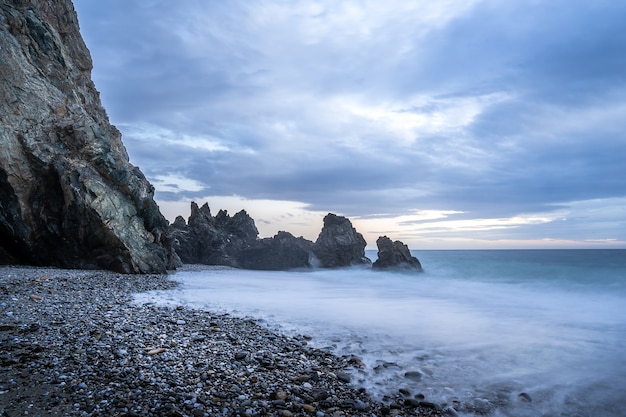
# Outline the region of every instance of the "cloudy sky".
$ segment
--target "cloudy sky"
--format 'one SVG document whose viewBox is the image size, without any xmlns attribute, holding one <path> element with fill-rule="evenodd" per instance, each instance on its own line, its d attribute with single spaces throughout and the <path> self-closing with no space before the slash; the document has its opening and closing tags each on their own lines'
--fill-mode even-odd
<svg viewBox="0 0 626 417">
<path fill-rule="evenodd" d="M 156 199 L 167 219 L 189 215 L 189 202 L 208 203 L 214 214 L 223 207 L 233 214 L 244 207 L 255 220 L 263 238 L 283 229 L 314 240 L 321 229 L 324 214 L 331 212 L 348 216 L 373 248 L 379 234 L 402 240 L 413 248 L 626 248 L 626 30 L 626 2 L 606 0 L 430 0 L 290 1 L 280 0 L 236 1 L 184 0 L 74 0 L 82 32 L 94 60 L 93 77 L 112 122 L 120 129 L 132 163 L 140 167 L 157 189 Z"/>
</svg>

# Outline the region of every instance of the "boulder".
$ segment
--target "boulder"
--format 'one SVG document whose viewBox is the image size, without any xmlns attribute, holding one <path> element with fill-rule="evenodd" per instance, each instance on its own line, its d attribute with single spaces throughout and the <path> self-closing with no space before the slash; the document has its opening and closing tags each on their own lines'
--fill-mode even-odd
<svg viewBox="0 0 626 417">
<path fill-rule="evenodd" d="M 380 270 L 393 270 L 408 271 L 423 272 L 423 270 L 420 262 L 416 257 L 412 256 L 407 245 L 398 240 L 394 242 L 386 236 L 381 236 L 376 241 L 378 249 L 378 258 L 373 264 L 373 269 Z"/>
<path fill-rule="evenodd" d="M 371 261 L 365 256 L 365 250 L 366 242 L 362 235 L 356 231 L 349 220 L 345 217 L 330 213 L 323 219 L 324 225 L 313 247 L 313 252 L 315 256 L 319 261 L 321 267 L 326 268 L 330 268 L 345 267 L 355 265 L 371 265 Z"/>
<path fill-rule="evenodd" d="M 285 270 L 299 268 L 311 268 L 312 247 L 314 243 L 301 237 L 297 238 L 288 232 L 280 231 L 273 237 L 258 240 L 241 252 L 241 264 L 243 268 L 258 270 Z"/>
<path fill-rule="evenodd" d="M 175 221 L 170 227 L 169 231 L 174 239 L 174 247 L 182 262 L 190 264 L 223 265 L 235 267 L 242 267 L 241 256 L 243 250 L 256 242 L 258 231 L 252 218 L 243 210 L 231 217 L 225 210 L 220 210 L 216 216 L 212 216 L 207 202 L 201 208 L 193 201 L 191 207 L 191 214 L 186 224 L 182 217 L 178 216 Z"/>
<path fill-rule="evenodd" d="M 168 223 L 161 214 L 153 199 L 154 189 L 138 168 L 131 165 L 119 132 L 109 121 L 91 78 L 92 60 L 80 34 L 76 13 L 70 0 L 22 0 L 0 2 L 0 206 L 0 262 L 78 268 L 102 268 L 128 273 L 163 272 L 177 263 L 171 248 L 172 242 L 167 232 Z"/>
</svg>

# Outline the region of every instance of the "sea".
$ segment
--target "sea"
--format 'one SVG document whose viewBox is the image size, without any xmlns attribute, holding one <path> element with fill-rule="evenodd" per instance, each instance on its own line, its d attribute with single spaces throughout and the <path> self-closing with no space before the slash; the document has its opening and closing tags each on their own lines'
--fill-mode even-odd
<svg viewBox="0 0 626 417">
<path fill-rule="evenodd" d="M 254 319 L 272 330 L 291 335 L 311 336 L 309 345 L 341 355 L 354 355 L 362 360 L 365 368 L 352 370 L 352 385 L 365 388 L 378 401 L 395 394 L 402 388 L 431 402 L 455 408 L 459 415 L 527 416 L 608 417 L 626 416 L 626 250 L 490 250 L 436 251 L 411 251 L 422 262 L 424 273 L 393 273 L 361 268 L 275 272 L 239 270 L 235 269 L 177 272 L 170 277 L 182 285 L 173 290 L 136 294 L 136 302 L 189 307 Z M 365 254 L 374 261 L 377 252 L 369 251 Z"/>
</svg>

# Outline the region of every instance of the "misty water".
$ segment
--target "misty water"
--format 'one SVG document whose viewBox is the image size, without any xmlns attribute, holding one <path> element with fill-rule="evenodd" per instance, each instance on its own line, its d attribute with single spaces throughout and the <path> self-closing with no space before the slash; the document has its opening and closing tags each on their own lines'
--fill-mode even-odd
<svg viewBox="0 0 626 417">
<path fill-rule="evenodd" d="M 427 400 L 464 409 L 490 410 L 494 416 L 625 416 L 626 410 L 626 250 L 528 250 L 520 251 L 414 251 L 426 270 L 421 274 L 401 274 L 360 269 L 271 272 L 234 270 L 217 270 L 175 273 L 171 278 L 182 283 L 176 290 L 138 294 L 136 302 L 178 305 L 255 318 L 268 327 L 285 333 L 310 335 L 312 346 L 329 349 L 339 355 L 357 355 L 365 364 L 365 370 L 353 370 L 353 384 L 366 388 L 377 400 L 404 387 L 414 394 L 423 394 Z M 417 371 L 422 377 L 410 379 L 404 376 L 407 371 Z M 521 392 L 528 396 L 532 402 L 520 400 Z M 367 256 L 374 258 L 377 252 L 369 252 Z"/>
</svg>

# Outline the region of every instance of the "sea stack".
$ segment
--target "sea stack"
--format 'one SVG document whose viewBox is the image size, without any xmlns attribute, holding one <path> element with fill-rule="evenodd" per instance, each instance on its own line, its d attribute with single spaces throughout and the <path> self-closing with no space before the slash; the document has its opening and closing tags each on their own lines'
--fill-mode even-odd
<svg viewBox="0 0 626 417">
<path fill-rule="evenodd" d="M 153 199 L 154 189 L 137 167 L 131 165 L 119 132 L 109 121 L 91 77 L 92 61 L 88 50 L 80 34 L 76 13 L 70 0 L 22 0 L 0 2 L 0 263 L 14 263 L 79 268 L 100 268 L 129 273 L 163 272 L 175 263 L 165 220 Z"/>
<path fill-rule="evenodd" d="M 313 247 L 313 252 L 323 268 L 331 268 L 346 267 L 356 265 L 371 265 L 371 260 L 365 256 L 365 252 L 366 242 L 362 235 L 355 230 L 348 218 L 330 213 L 323 218 L 323 227 Z"/>
<path fill-rule="evenodd" d="M 378 258 L 374 263 L 372 267 L 376 270 L 389 270 L 406 271 L 423 272 L 423 271 L 420 261 L 410 253 L 408 246 L 400 241 L 393 241 L 386 236 L 381 236 L 376 241 L 378 249 Z"/>
</svg>

